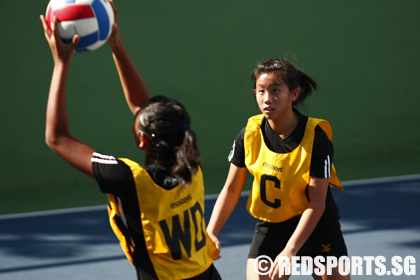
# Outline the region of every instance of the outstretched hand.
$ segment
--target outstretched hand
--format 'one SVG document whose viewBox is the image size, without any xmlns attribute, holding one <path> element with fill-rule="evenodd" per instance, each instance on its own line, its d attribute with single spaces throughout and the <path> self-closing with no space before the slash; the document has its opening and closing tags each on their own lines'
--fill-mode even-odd
<svg viewBox="0 0 420 280">
<path fill-rule="evenodd" d="M 51 27 L 51 31 L 46 22 L 45 16 L 41 14 L 40 18 L 44 29 L 44 34 L 49 45 L 52 53 L 53 59 L 56 64 L 60 62 L 69 63 L 73 57 L 74 51 L 76 47 L 80 40 L 80 35 L 77 34 L 73 36 L 72 42 L 67 44 L 63 42 L 59 36 L 58 31 L 58 21 L 56 17 L 53 17 Z"/>
<path fill-rule="evenodd" d="M 120 30 L 119 27 L 118 19 L 117 10 L 113 1 L 114 0 L 109 0 L 110 3 L 112 7 L 114 14 L 114 23 L 112 27 L 112 32 L 107 42 L 110 46 L 113 49 L 117 47 L 121 42 Z"/>
</svg>

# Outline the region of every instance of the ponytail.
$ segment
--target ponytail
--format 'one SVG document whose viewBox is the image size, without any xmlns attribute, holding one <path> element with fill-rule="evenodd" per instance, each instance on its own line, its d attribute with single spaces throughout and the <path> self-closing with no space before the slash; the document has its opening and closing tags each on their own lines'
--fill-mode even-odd
<svg viewBox="0 0 420 280">
<path fill-rule="evenodd" d="M 196 141 L 196 135 L 194 131 L 189 128 L 188 127 L 185 131 L 184 139 L 181 145 L 178 149 L 176 153 L 176 161 L 172 169 L 172 174 L 177 178 L 182 178 L 185 184 L 189 185 L 192 181 L 192 176 L 196 173 L 201 162 Z"/>
<path fill-rule="evenodd" d="M 293 106 L 296 106 L 302 104 L 306 99 L 308 97 L 312 94 L 313 90 L 317 91 L 318 87 L 318 84 L 310 77 L 306 74 L 299 70 L 297 70 L 297 74 L 298 78 L 297 77 L 298 82 L 298 86 L 300 90 L 300 92 L 298 98 L 293 102 Z M 289 90 L 294 90 L 292 89 L 291 89 L 289 86 Z"/>
</svg>

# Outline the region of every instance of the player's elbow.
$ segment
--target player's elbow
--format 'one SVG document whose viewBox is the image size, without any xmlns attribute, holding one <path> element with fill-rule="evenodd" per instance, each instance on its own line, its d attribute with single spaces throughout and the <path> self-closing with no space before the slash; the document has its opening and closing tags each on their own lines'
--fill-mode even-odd
<svg viewBox="0 0 420 280">
<path fill-rule="evenodd" d="M 50 149 L 54 151 L 56 151 L 61 144 L 62 143 L 61 138 L 60 136 L 47 130 L 45 136 L 45 142 Z"/>
<path fill-rule="evenodd" d="M 48 135 L 46 135 L 45 140 L 45 142 L 50 149 L 54 150 L 54 147 L 56 147 L 58 142 L 56 138 L 54 137 L 52 137 Z"/>
<path fill-rule="evenodd" d="M 308 208 L 311 209 L 316 213 L 320 215 L 322 215 L 324 213 L 325 209 L 325 201 L 312 201 L 311 203 L 310 201 Z"/>
</svg>

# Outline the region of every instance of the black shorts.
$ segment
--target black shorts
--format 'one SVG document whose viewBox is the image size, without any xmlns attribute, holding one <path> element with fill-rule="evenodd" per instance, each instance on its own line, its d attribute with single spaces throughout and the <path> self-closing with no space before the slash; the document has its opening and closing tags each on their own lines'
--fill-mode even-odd
<svg viewBox="0 0 420 280">
<path fill-rule="evenodd" d="M 274 260 L 277 256 L 285 247 L 288 241 L 296 228 L 298 221 L 299 223 L 300 216 L 290 219 L 286 224 L 282 223 L 272 223 L 261 221 L 257 222 L 253 240 L 249 252 L 248 258 L 257 258 L 258 256 L 265 255 Z M 317 226 L 306 242 L 298 252 L 296 256 L 309 256 L 313 258 L 317 256 L 334 256 L 338 258 L 342 256 L 347 256 L 347 249 L 341 229 L 340 223 L 336 221 L 326 226 Z"/>
</svg>

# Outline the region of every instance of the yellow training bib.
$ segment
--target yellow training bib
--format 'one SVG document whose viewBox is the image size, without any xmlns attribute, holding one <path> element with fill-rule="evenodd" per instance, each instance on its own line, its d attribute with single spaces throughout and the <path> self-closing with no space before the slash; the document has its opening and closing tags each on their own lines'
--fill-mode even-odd
<svg viewBox="0 0 420 280">
<path fill-rule="evenodd" d="M 253 216 L 261 220 L 275 223 L 285 221 L 295 216 L 302 214 L 308 205 L 308 200 L 305 194 L 305 191 L 310 179 L 310 169 L 313 144 L 315 132 L 315 128 L 318 124 L 326 134 L 328 138 L 332 141 L 332 131 L 328 122 L 320 119 L 309 118 L 306 127 L 303 139 L 298 147 L 289 153 L 276 153 L 268 149 L 264 142 L 261 126 L 263 115 L 258 115 L 250 118 L 246 127 L 244 139 L 245 157 L 245 163 L 249 171 L 254 177 L 253 185 L 246 206 L 249 213 Z M 334 166 L 332 164 L 330 180 L 330 184 L 342 190 L 341 183 L 336 174 Z"/>
<path fill-rule="evenodd" d="M 209 268 L 219 251 L 207 234 L 204 216 L 204 186 L 201 167 L 194 177 L 192 184 L 186 187 L 181 184 L 170 190 L 166 190 L 155 183 L 144 168 L 137 163 L 128 159 L 120 159 L 130 167 L 136 184 L 137 194 L 141 212 L 141 219 L 147 250 L 155 271 L 159 278 L 172 280 L 189 278 L 199 275 Z M 131 255 L 132 250 L 130 240 L 121 232 L 117 226 L 112 226 L 129 260 L 133 263 Z M 111 224 L 113 220 L 110 212 Z"/>
</svg>

